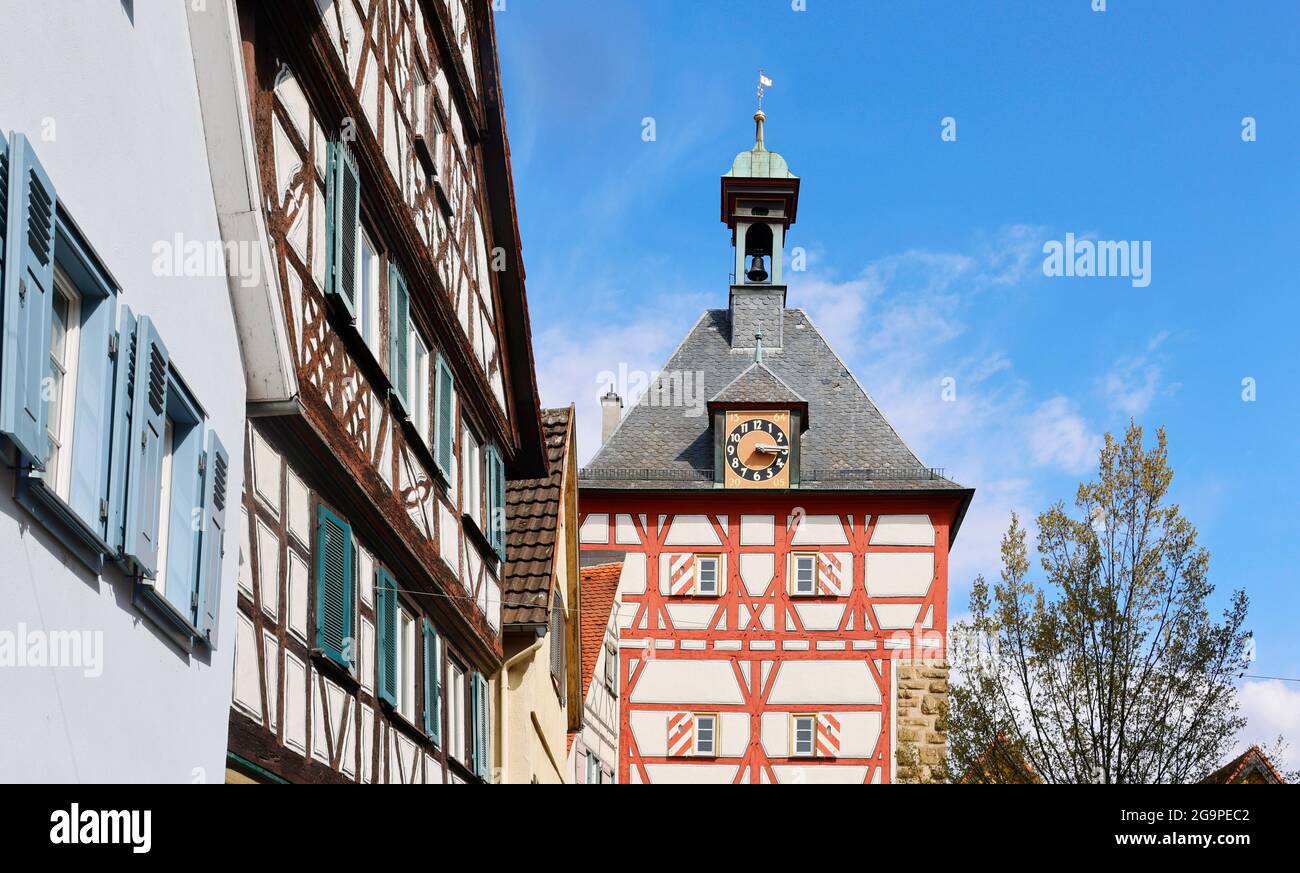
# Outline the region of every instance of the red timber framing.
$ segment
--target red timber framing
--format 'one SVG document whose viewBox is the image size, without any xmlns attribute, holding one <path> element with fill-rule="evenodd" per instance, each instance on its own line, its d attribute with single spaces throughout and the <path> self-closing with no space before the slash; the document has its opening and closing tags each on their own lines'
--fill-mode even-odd
<svg viewBox="0 0 1300 873">
<path fill-rule="evenodd" d="M 637 739 L 632 723 L 636 713 L 742 713 L 748 716 L 748 739 L 742 751 L 707 757 L 707 763 L 734 766 L 733 782 L 778 782 L 776 766 L 861 768 L 864 783 L 893 782 L 895 663 L 943 657 L 948 618 L 947 580 L 950 531 L 960 509 L 961 495 L 718 495 L 638 495 L 585 492 L 582 499 L 583 551 L 605 553 L 645 554 L 645 593 L 620 590 L 620 782 L 650 782 L 649 765 L 694 763 L 702 760 L 646 753 Z M 865 754 L 799 756 L 773 753 L 763 742 L 763 715 L 832 714 L 832 725 L 844 713 L 879 713 L 879 734 Z M 851 661 L 864 663 L 880 694 L 874 702 L 771 702 L 773 691 L 784 666 L 801 661 Z M 648 665 L 655 661 L 728 661 L 741 701 L 723 704 L 712 700 L 637 701 L 637 691 Z M 922 595 L 869 597 L 865 582 L 867 556 L 888 553 L 933 554 L 933 576 Z M 660 555 L 690 553 L 723 555 L 726 584 L 720 596 L 671 595 L 660 590 Z M 790 555 L 816 553 L 820 563 L 851 552 L 853 568 L 843 574 L 840 593 L 799 596 L 789 594 Z M 880 516 L 928 516 L 934 530 L 934 545 L 872 545 Z M 677 517 L 704 515 L 721 545 L 669 545 L 669 532 Z M 792 543 L 802 518 L 836 516 L 843 535 L 838 543 Z M 741 574 L 741 555 L 772 555 L 773 578 L 753 594 Z M 806 628 L 797 607 L 808 602 L 843 607 L 835 627 Z M 741 516 L 773 517 L 771 544 L 741 544 Z M 881 629 L 875 608 L 889 605 L 915 605 L 917 617 L 910 627 Z M 674 621 L 669 608 L 673 604 L 713 604 L 712 616 L 703 621 Z M 624 515 L 623 536 L 616 536 L 618 514 Z M 628 519 L 638 542 L 628 543 Z M 818 744 L 825 739 L 819 720 Z"/>
</svg>

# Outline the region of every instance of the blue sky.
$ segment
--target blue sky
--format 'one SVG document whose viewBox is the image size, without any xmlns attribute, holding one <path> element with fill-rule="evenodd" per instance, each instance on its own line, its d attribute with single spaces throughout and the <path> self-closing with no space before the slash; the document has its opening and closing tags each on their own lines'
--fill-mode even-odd
<svg viewBox="0 0 1300 873">
<path fill-rule="evenodd" d="M 1300 75 L 1294 52 L 1300 6 L 1290 0 L 1242 4 L 1109 1 L 1101 13 L 1087 0 L 982 3 L 805 1 L 677 2 L 510 0 L 496 16 L 537 361 L 544 404 L 578 403 L 583 459 L 597 448 L 599 371 L 659 368 L 704 308 L 726 306 L 731 247 L 719 214 L 719 181 L 737 152 L 752 146 L 757 69 L 775 80 L 765 100 L 768 148 L 781 152 L 802 180 L 799 219 L 787 242 L 808 252 L 808 270 L 788 276 L 790 306 L 805 308 L 922 460 L 979 491 L 953 555 L 950 602 L 960 615 L 976 572 L 996 577 L 998 540 L 1013 509 L 1031 518 L 1094 470 L 1099 436 L 1135 420 L 1168 429 L 1175 497 L 1211 552 L 1216 606 L 1237 586 L 1250 593 L 1260 675 L 1300 677 L 1299 542 L 1293 531 L 1300 462 L 1297 452 L 1297 243 L 1300 239 L 1300 116 L 1295 111 Z M 1044 277 L 1042 245 L 1066 235 L 1151 242 L 1151 285 L 1135 288 L 1129 279 Z M 1251 681 L 1242 696 L 1260 739 L 1284 730 L 1300 745 L 1300 683 Z M 956 142 L 940 139 L 943 118 L 956 120 Z M 1245 116 L 1255 118 L 1257 141 L 1241 139 Z M 955 379 L 957 401 L 942 400 L 943 379 Z M 1255 379 L 1256 401 L 1241 399 L 1246 378 Z M 647 117 L 654 121 L 654 141 L 642 139 Z"/>
</svg>

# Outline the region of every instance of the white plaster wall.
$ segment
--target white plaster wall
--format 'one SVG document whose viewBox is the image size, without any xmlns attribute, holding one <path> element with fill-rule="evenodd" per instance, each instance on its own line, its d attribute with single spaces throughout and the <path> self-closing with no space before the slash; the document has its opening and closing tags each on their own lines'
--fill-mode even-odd
<svg viewBox="0 0 1300 873">
<path fill-rule="evenodd" d="M 134 3 L 134 23 L 118 2 L 51 4 L 4 0 L 0 7 L 7 47 L 0 54 L 0 129 L 23 131 L 33 142 L 59 196 L 124 290 L 120 302 L 155 319 L 176 365 L 203 406 L 230 454 L 230 494 L 236 498 L 241 488 L 244 379 L 226 283 L 223 277 L 170 278 L 153 275 L 153 244 L 160 240 L 219 240 L 184 4 Z M 128 583 L 113 569 L 97 579 L 66 554 L 61 545 L 12 501 L 13 476 L 0 472 L 0 631 L 13 631 L 21 622 L 31 628 L 103 632 L 103 673 L 92 679 L 76 668 L 0 668 L 0 781 L 222 782 L 232 681 L 239 519 L 237 499 L 229 502 L 219 647 L 209 660 L 182 654 L 131 606 Z"/>
</svg>

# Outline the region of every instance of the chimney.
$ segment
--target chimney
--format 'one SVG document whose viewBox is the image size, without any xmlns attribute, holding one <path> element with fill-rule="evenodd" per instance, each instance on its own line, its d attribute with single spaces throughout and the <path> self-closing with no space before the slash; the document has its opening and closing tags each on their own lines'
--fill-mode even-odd
<svg viewBox="0 0 1300 873">
<path fill-rule="evenodd" d="M 601 435 L 602 445 L 607 442 L 610 436 L 617 427 L 621 419 L 623 406 L 621 398 L 613 389 L 612 384 L 608 391 L 600 398 L 602 417 L 602 430 Z"/>
</svg>

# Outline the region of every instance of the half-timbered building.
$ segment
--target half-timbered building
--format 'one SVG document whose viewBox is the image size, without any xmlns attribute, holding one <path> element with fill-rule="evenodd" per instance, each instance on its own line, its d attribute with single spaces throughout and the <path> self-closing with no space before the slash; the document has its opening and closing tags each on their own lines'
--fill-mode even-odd
<svg viewBox="0 0 1300 873">
<path fill-rule="evenodd" d="M 610 434 L 580 478 L 583 564 L 621 562 L 618 616 L 619 782 L 820 782 L 887 783 L 910 777 L 943 760 L 948 553 L 973 493 L 921 463 L 802 309 L 788 307 L 783 263 L 786 240 L 797 215 L 800 182 L 781 155 L 766 149 L 760 109 L 754 146 L 738 154 L 722 181 L 721 217 L 730 232 L 735 263 L 727 308 L 703 312 L 652 385 Z"/>
<path fill-rule="evenodd" d="M 242 500 L 234 517 L 241 557 L 227 776 L 231 781 L 492 782 L 494 677 L 502 664 L 501 565 L 505 556 L 505 479 L 547 474 L 534 376 L 492 22 L 486 0 L 239 0 L 232 5 L 229 36 L 244 90 L 227 108 L 249 156 L 248 190 L 228 192 L 222 215 L 266 243 L 270 293 L 241 309 L 249 394 Z"/>
</svg>

